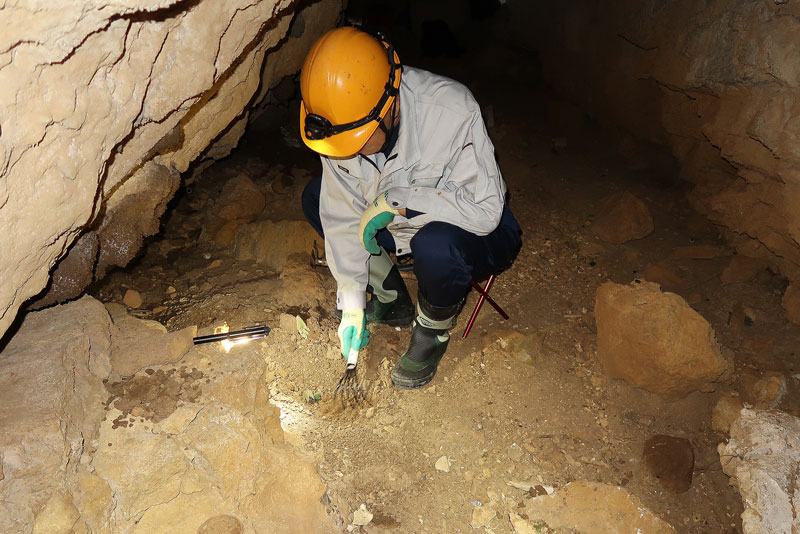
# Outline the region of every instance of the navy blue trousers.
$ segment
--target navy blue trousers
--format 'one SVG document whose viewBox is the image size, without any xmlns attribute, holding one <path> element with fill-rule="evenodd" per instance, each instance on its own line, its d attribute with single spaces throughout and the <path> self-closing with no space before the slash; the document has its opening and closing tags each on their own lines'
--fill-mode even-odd
<svg viewBox="0 0 800 534">
<path fill-rule="evenodd" d="M 506 204 L 498 227 L 485 237 L 477 235 L 445 222 L 433 222 L 426 225 L 415 234 L 410 243 L 414 261 L 414 270 L 421 296 L 429 303 L 438 307 L 452 306 L 460 302 L 468 291 L 471 280 L 483 280 L 509 267 L 519 251 L 521 244 L 521 228 Z M 321 177 L 315 177 L 308 183 L 302 195 L 302 208 L 305 216 L 314 229 L 324 238 L 319 212 Z M 395 252 L 395 242 L 390 232 L 384 228 L 376 234 L 378 244 L 390 252 Z"/>
</svg>

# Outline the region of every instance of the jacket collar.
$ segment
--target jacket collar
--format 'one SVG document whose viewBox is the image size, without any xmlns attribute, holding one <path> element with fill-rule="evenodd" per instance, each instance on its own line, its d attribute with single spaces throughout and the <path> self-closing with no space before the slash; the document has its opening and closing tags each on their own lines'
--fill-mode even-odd
<svg viewBox="0 0 800 534">
<path fill-rule="evenodd" d="M 400 109 L 400 120 L 398 138 L 393 151 L 389 156 L 391 159 L 387 160 L 383 173 L 387 174 L 402 168 L 408 169 L 417 163 L 421 158 L 421 154 L 416 133 L 418 129 L 418 118 L 416 114 L 416 96 L 413 91 L 408 85 L 404 76 L 401 81 L 399 97 Z"/>
</svg>

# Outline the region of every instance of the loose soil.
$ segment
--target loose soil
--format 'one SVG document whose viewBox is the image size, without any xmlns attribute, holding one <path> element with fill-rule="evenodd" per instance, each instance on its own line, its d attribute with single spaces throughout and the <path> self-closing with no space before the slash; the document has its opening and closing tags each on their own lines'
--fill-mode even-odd
<svg viewBox="0 0 800 534">
<path fill-rule="evenodd" d="M 388 373 L 407 345 L 411 331 L 375 325 L 357 372 L 368 399 L 358 405 L 344 404 L 333 393 L 344 368 L 336 338 L 337 321 L 333 316 L 335 284 L 326 268 L 311 269 L 309 255 L 293 265 L 319 282 L 308 293 L 325 304 L 290 307 L 279 299 L 279 274 L 259 264 L 237 261 L 230 250 L 201 238 L 203 223 L 226 180 L 244 172 L 268 195 L 268 207 L 260 217 L 277 221 L 302 218 L 298 197 L 308 178 L 320 171 L 316 156 L 295 144 L 296 114 L 292 107 L 269 109 L 230 157 L 211 166 L 178 195 L 163 223 L 163 230 L 128 269 L 116 271 L 91 291 L 99 300 L 121 302 L 126 288 L 139 290 L 145 303 L 132 313 L 162 322 L 171 330 L 196 324 L 204 334 L 225 321 L 233 328 L 264 322 L 274 329 L 265 340 L 232 349 L 258 351 L 267 362 L 272 402 L 280 407 L 286 438 L 315 463 L 328 488 L 324 500 L 344 533 L 362 503 L 374 515 L 369 525 L 349 528 L 353 532 L 467 533 L 475 507 L 491 506 L 498 512 L 485 532 L 513 533 L 508 511 L 526 516 L 523 502 L 530 492 L 510 486 L 511 481 L 558 488 L 578 479 L 620 485 L 681 533 L 741 533 L 741 499 L 721 469 L 716 448 L 727 436 L 711 429 L 711 409 L 720 396 L 739 389 L 743 370 L 774 371 L 785 375 L 789 390 L 778 408 L 799 416 L 796 346 L 800 329 L 786 322 L 779 303 L 786 281 L 765 269 L 750 282 L 722 285 L 719 277 L 733 255 L 714 226 L 692 212 L 685 199 L 687 190 L 671 170 L 641 163 L 633 165 L 605 143 L 607 133 L 583 117 L 568 135 L 546 112 L 555 99 L 530 74 L 497 65 L 482 79 L 467 64 L 431 64 L 468 84 L 483 106 L 511 198 L 510 203 L 523 229 L 523 246 L 513 266 L 498 277 L 490 293 L 511 317 L 507 321 L 486 304 L 467 340 L 461 337 L 478 296 L 471 291 L 435 380 L 423 389 L 402 392 L 392 387 Z M 673 276 L 662 288 L 679 294 L 714 326 L 720 344 L 734 355 L 736 373 L 712 393 L 695 393 L 674 403 L 605 375 L 596 359 L 595 290 L 607 280 L 628 284 L 656 263 Z M 597 241 L 590 229 L 600 198 L 626 189 L 649 204 L 656 230 L 644 238 L 614 246 Z M 695 466 L 690 490 L 677 494 L 668 492 L 646 472 L 642 458 L 645 441 L 658 434 L 687 438 L 695 451 Z M 678 247 L 712 245 L 724 251 L 712 259 L 687 259 L 673 253 Z M 307 339 L 297 331 L 294 316 L 300 316 L 309 327 Z M 406 280 L 414 296 L 416 285 L 411 274 Z M 540 523 L 537 532 L 557 532 Z"/>
</svg>

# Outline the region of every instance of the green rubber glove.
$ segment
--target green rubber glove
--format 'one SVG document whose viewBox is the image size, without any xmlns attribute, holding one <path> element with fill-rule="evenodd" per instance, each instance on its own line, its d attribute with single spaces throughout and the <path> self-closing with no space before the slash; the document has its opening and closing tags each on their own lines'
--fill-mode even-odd
<svg viewBox="0 0 800 534">
<path fill-rule="evenodd" d="M 342 353 L 343 357 L 348 360 L 348 367 L 355 367 L 358 355 L 358 351 L 366 347 L 369 341 L 369 332 L 366 328 L 366 320 L 364 309 L 345 309 L 342 314 L 342 318 L 338 330 L 338 336 L 340 340 Z"/>
<path fill-rule="evenodd" d="M 359 230 L 359 237 L 366 250 L 372 254 L 380 254 L 380 248 L 377 243 L 375 236 L 378 231 L 386 227 L 399 212 L 399 211 L 390 207 L 388 203 L 388 190 L 378 196 L 368 207 L 363 213 L 360 221 Z"/>
</svg>

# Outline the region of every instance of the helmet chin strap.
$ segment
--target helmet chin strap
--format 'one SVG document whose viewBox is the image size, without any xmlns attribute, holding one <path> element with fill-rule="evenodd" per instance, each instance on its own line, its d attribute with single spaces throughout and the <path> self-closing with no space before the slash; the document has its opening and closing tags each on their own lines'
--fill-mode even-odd
<svg viewBox="0 0 800 534">
<path fill-rule="evenodd" d="M 378 152 L 385 152 L 396 141 L 395 137 L 398 124 L 397 118 L 395 114 L 395 107 L 397 104 L 397 97 L 392 105 L 390 112 L 391 116 L 391 125 L 387 128 L 383 120 L 379 122 L 379 127 L 385 135 L 385 139 Z"/>
</svg>

